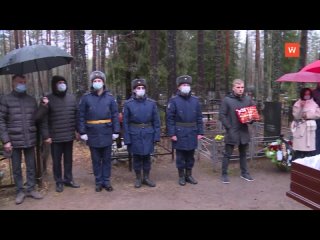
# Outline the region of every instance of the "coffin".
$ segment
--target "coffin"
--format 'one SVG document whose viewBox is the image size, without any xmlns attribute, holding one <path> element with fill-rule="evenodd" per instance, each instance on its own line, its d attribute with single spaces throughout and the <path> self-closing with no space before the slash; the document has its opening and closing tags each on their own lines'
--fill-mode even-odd
<svg viewBox="0 0 320 240">
<path fill-rule="evenodd" d="M 291 198 L 311 208 L 316 210 L 320 210 L 320 170 L 306 165 L 301 161 L 298 161 L 304 159 L 298 159 L 292 162 L 291 170 L 291 174 L 290 191 L 287 192 L 286 195 Z M 320 154 L 314 157 L 320 157 Z"/>
</svg>

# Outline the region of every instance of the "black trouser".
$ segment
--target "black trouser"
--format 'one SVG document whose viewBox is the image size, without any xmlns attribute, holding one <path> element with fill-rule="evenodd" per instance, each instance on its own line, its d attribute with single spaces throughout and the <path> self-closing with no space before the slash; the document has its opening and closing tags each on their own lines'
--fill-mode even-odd
<svg viewBox="0 0 320 240">
<path fill-rule="evenodd" d="M 34 147 L 29 147 L 31 148 L 13 148 L 12 155 L 12 157 L 13 175 L 17 193 L 22 192 L 23 190 L 23 180 L 21 167 L 22 155 L 22 150 L 24 153 L 25 161 L 26 165 L 27 187 L 27 192 L 34 190 L 35 184 L 35 156 Z"/>
<path fill-rule="evenodd" d="M 139 155 L 133 154 L 133 169 L 136 171 L 141 171 L 143 168 L 143 172 L 150 172 L 151 166 L 151 162 L 150 155 Z"/>
<path fill-rule="evenodd" d="M 177 148 L 176 153 L 176 167 L 179 169 L 192 169 L 194 165 L 195 160 L 194 158 L 194 154 L 195 150 L 178 150 Z"/>
<path fill-rule="evenodd" d="M 111 146 L 107 146 L 100 148 L 90 147 L 91 156 L 94 175 L 95 177 L 95 182 L 96 186 L 106 186 L 110 185 L 111 169 Z"/>
<path fill-rule="evenodd" d="M 58 183 L 65 183 L 63 182 L 69 183 L 73 181 L 72 170 L 72 164 L 73 160 L 72 156 L 73 152 L 73 141 L 72 141 L 67 142 L 51 143 L 51 152 L 53 163 L 53 170 L 54 180 Z M 64 175 L 64 179 L 62 179 L 62 155 L 63 157 Z"/>
<path fill-rule="evenodd" d="M 235 145 L 226 144 L 225 146 L 225 150 L 224 155 L 222 162 L 222 175 L 226 175 L 227 173 L 229 162 L 234 149 Z M 248 144 L 241 144 L 238 146 L 240 157 L 240 164 L 241 174 L 247 174 L 248 172 L 247 166 L 246 151 Z"/>
</svg>

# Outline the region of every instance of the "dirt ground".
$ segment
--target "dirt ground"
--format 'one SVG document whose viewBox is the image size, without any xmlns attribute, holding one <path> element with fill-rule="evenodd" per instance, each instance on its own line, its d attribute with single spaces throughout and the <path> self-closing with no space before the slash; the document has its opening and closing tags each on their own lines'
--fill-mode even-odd
<svg viewBox="0 0 320 240">
<path fill-rule="evenodd" d="M 212 162 L 206 159 L 196 160 L 193 176 L 198 180 L 199 184 L 182 186 L 178 185 L 178 179 L 176 167 L 170 156 L 159 157 L 152 163 L 151 178 L 158 185 L 154 188 L 150 188 L 144 185 L 139 189 L 134 189 L 134 173 L 129 171 L 127 160 L 113 165 L 111 182 L 114 188 L 113 192 L 102 191 L 96 194 L 88 148 L 76 142 L 74 156 L 74 180 L 82 186 L 76 189 L 66 187 L 62 193 L 56 193 L 50 164 L 48 169 L 48 173 L 44 178 L 44 186 L 40 191 L 46 196 L 41 200 L 35 200 L 27 197 L 21 205 L 15 205 L 15 191 L 14 187 L 0 189 L 0 210 L 101 210 L 176 210 L 308 210 L 309 208 L 286 196 L 290 182 L 290 172 L 280 172 L 268 159 L 256 159 L 249 162 L 250 173 L 256 180 L 252 182 L 248 182 L 240 178 L 239 161 L 233 161 L 230 165 L 230 184 L 221 184 L 220 179 L 220 168 L 213 169 Z"/>
</svg>

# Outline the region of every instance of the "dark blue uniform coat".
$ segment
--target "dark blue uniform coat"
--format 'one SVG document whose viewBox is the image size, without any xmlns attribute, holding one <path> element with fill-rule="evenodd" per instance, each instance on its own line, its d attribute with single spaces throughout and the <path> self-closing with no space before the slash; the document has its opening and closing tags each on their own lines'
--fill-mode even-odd
<svg viewBox="0 0 320 240">
<path fill-rule="evenodd" d="M 180 150 L 193 150 L 197 148 L 197 135 L 204 135 L 203 126 L 203 118 L 201 109 L 198 98 L 194 96 L 190 95 L 186 96 L 182 96 L 178 94 L 170 99 L 168 104 L 167 111 L 167 129 L 169 137 L 177 136 L 177 141 L 173 141 L 173 148 Z M 195 126 L 180 126 L 176 123 L 195 123 Z"/>
<path fill-rule="evenodd" d="M 132 97 L 124 103 L 124 107 L 123 114 L 124 138 L 124 142 L 128 147 L 128 151 L 133 154 L 142 155 L 147 155 L 153 153 L 154 149 L 154 143 L 160 141 L 160 120 L 158 111 L 157 106 L 155 101 L 149 98 L 141 98 L 141 99 Z M 142 123 L 147 124 L 151 126 L 142 127 L 135 124 L 140 124 Z"/>
<path fill-rule="evenodd" d="M 112 133 L 120 133 L 120 127 L 118 115 L 118 107 L 116 102 L 114 98 L 108 91 L 104 91 L 100 96 L 95 93 L 97 92 L 92 92 L 83 96 L 82 97 L 79 104 L 79 132 L 81 135 L 86 134 L 88 135 L 88 139 L 87 144 L 91 147 L 100 148 L 112 145 Z M 111 123 L 94 124 L 90 124 L 86 122 L 89 120 L 104 120 L 106 119 L 111 119 Z"/>
</svg>

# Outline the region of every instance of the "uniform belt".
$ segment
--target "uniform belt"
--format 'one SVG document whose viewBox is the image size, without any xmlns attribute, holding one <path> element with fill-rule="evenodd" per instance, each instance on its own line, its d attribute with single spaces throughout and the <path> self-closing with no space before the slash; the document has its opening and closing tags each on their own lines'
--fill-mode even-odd
<svg viewBox="0 0 320 240">
<path fill-rule="evenodd" d="M 111 121 L 111 119 L 105 119 L 101 120 L 87 120 L 86 123 L 91 124 L 97 124 L 110 123 Z"/>
<path fill-rule="evenodd" d="M 176 122 L 176 124 L 177 126 L 190 127 L 196 126 L 196 122 Z"/>
<path fill-rule="evenodd" d="M 150 127 L 151 125 L 151 123 L 138 123 L 140 124 L 136 123 L 130 123 L 130 126 L 142 128 L 146 127 Z"/>
</svg>

